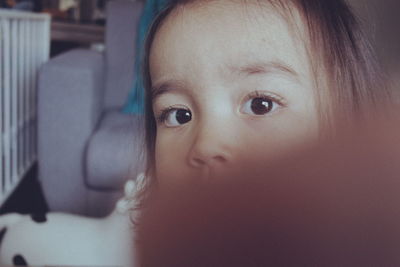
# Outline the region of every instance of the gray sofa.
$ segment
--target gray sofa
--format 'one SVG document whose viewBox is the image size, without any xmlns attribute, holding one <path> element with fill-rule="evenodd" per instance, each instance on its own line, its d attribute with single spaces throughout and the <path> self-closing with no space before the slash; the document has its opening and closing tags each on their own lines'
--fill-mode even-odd
<svg viewBox="0 0 400 267">
<path fill-rule="evenodd" d="M 89 50 L 73 50 L 52 59 L 44 65 L 39 75 L 38 116 L 38 147 L 39 179 L 51 211 L 60 211 L 91 216 L 103 216 L 111 211 L 116 200 L 120 197 L 125 180 L 129 177 L 136 177 L 137 173 L 143 169 L 142 153 L 143 149 L 143 117 L 138 115 L 129 115 L 121 113 L 122 108 L 133 85 L 134 74 L 135 42 L 136 31 L 143 4 L 141 1 L 117 1 L 109 1 L 107 9 L 107 21 L 105 41 L 105 52 L 101 53 Z"/>
</svg>

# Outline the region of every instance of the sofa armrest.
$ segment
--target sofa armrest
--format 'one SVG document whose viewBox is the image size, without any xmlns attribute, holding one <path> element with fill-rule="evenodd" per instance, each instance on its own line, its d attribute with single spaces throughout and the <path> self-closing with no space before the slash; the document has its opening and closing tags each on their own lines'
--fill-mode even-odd
<svg viewBox="0 0 400 267">
<path fill-rule="evenodd" d="M 101 115 L 103 92 L 104 63 L 103 54 L 94 51 L 84 50 L 73 50 L 51 60 L 42 67 L 39 74 L 38 111 L 38 144 L 39 176 L 45 196 L 51 210 L 64 211 L 82 214 L 86 213 L 87 195 L 84 176 L 84 157 L 86 144 L 98 122 Z"/>
</svg>

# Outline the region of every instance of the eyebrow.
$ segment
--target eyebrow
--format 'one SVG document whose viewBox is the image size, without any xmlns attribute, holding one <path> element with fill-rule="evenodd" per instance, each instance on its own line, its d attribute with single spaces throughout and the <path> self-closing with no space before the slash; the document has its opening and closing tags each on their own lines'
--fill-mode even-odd
<svg viewBox="0 0 400 267">
<path fill-rule="evenodd" d="M 283 62 L 279 61 L 273 61 L 265 62 L 259 61 L 261 62 L 256 62 L 246 63 L 239 66 L 236 66 L 228 65 L 228 67 L 233 73 L 242 74 L 248 76 L 256 74 L 277 73 L 285 74 L 286 75 L 293 76 L 294 78 L 298 78 L 298 73 L 291 67 Z"/>
<path fill-rule="evenodd" d="M 183 82 L 181 80 L 171 79 L 152 87 L 151 90 L 151 97 L 153 100 L 157 97 L 170 91 L 172 90 L 175 91 L 173 92 L 182 90 L 183 86 L 182 84 Z"/>
<path fill-rule="evenodd" d="M 274 73 L 278 73 L 286 75 L 296 79 L 299 77 L 298 73 L 292 68 L 288 65 L 280 61 L 273 61 L 265 62 L 259 61 L 261 62 L 254 62 L 242 64 L 238 66 L 236 65 L 225 65 L 231 73 L 242 75 L 250 76 L 260 74 Z M 179 80 L 172 79 L 161 83 L 151 88 L 151 95 L 153 99 L 169 91 L 174 90 L 181 90 L 183 81 Z"/>
</svg>

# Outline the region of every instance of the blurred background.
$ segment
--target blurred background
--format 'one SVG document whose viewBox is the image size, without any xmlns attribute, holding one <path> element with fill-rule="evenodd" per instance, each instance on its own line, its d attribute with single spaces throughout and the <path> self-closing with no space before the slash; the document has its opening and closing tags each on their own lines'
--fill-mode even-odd
<svg viewBox="0 0 400 267">
<path fill-rule="evenodd" d="M 101 24 L 104 19 L 104 11 L 106 2 L 111 0 L 1 0 L 0 2 L 2 8 L 9 8 L 28 11 L 39 12 L 48 12 L 52 14 L 54 19 L 60 20 L 64 20 L 72 22 L 83 22 L 88 23 L 95 22 Z"/>
<path fill-rule="evenodd" d="M 52 18 L 51 31 L 51 55 L 52 57 L 71 49 L 79 47 L 83 47 L 88 48 L 92 46 L 96 46 L 101 49 L 104 37 L 104 27 L 106 19 L 105 11 L 107 3 L 113 0 L 0 0 L 0 8 L 4 8 L 39 13 L 45 13 L 50 14 Z"/>
</svg>

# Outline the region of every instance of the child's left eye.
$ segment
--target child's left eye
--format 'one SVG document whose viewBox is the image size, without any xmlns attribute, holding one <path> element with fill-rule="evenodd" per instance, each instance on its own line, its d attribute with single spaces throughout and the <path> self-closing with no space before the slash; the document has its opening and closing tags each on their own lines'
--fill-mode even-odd
<svg viewBox="0 0 400 267">
<path fill-rule="evenodd" d="M 242 108 L 242 112 L 246 114 L 257 115 L 264 115 L 269 113 L 273 111 L 277 108 L 278 108 L 280 104 L 270 96 L 257 95 L 255 96 L 250 96 L 249 98 L 244 104 Z"/>
</svg>

